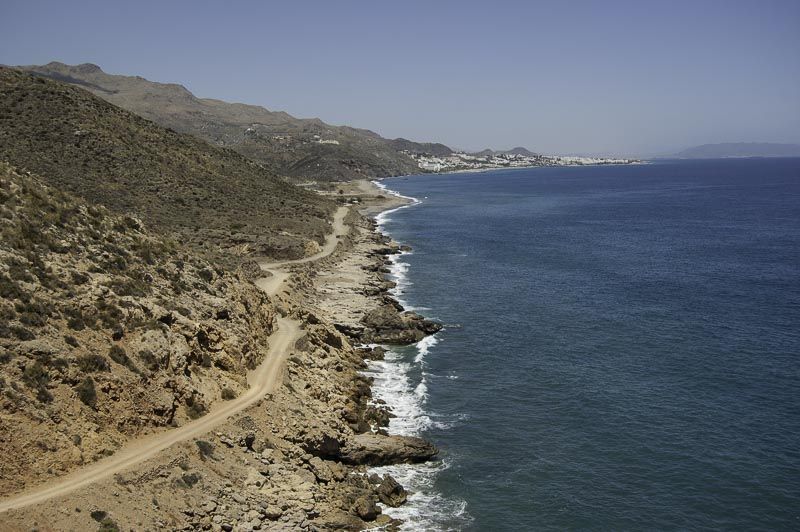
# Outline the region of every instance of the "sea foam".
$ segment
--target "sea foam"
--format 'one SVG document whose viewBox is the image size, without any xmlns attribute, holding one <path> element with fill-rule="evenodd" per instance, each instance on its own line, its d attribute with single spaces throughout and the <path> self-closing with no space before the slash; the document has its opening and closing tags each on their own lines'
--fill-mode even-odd
<svg viewBox="0 0 800 532">
<path fill-rule="evenodd" d="M 442 339 L 436 334 L 423 339 L 412 346 L 389 348 L 383 360 L 368 362 L 367 374 L 373 378 L 373 400 L 377 405 L 380 400 L 390 408 L 394 416 L 390 420 L 388 428 L 389 433 L 410 436 L 418 436 L 431 427 L 445 429 L 460 420 L 444 420 L 427 409 L 429 375 L 426 370 L 425 360 L 431 351 Z M 398 508 L 382 507 L 385 514 L 403 521 L 402 530 L 439 530 L 451 528 L 453 522 L 466 523 L 470 520 L 465 501 L 448 498 L 436 490 L 435 483 L 439 473 L 449 467 L 447 460 L 421 464 L 402 464 L 373 468 L 369 471 L 382 475 L 390 474 L 409 490 L 410 494 L 406 504 Z M 407 289 L 413 285 L 408 275 L 410 264 L 403 259 L 414 252 L 406 251 L 389 257 L 389 271 L 388 278 L 397 284 L 389 293 L 408 310 L 424 310 L 411 304 L 403 298 Z M 374 181 L 377 186 L 390 195 L 409 199 L 412 203 L 380 213 L 375 219 L 380 231 L 385 232 L 391 214 L 400 210 L 418 205 L 420 200 L 400 194 L 389 189 L 380 182 Z"/>
</svg>

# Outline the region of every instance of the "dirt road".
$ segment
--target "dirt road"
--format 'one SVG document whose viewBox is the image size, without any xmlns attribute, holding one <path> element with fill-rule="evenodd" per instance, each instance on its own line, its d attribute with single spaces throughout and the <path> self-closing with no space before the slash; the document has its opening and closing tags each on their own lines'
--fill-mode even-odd
<svg viewBox="0 0 800 532">
<path fill-rule="evenodd" d="M 302 336 L 301 323 L 287 318 L 278 318 L 278 329 L 269 338 L 269 351 L 263 362 L 246 376 L 250 388 L 237 398 L 226 402 L 216 404 L 206 415 L 181 427 L 153 434 L 131 441 L 112 455 L 47 484 L 0 501 L 0 512 L 36 504 L 65 494 L 123 471 L 136 464 L 153 457 L 159 452 L 178 442 L 203 435 L 235 414 L 247 408 L 276 389 L 283 373 L 284 363 L 296 341 Z M 338 241 L 347 231 L 344 219 L 348 211 L 347 207 L 340 207 L 335 214 L 332 233 L 328 235 L 321 251 L 311 256 L 296 260 L 276 263 L 259 263 L 262 269 L 271 273 L 270 277 L 260 279 L 255 283 L 270 295 L 276 294 L 290 274 L 281 269 L 295 264 L 312 262 L 330 255 L 336 248 Z"/>
</svg>

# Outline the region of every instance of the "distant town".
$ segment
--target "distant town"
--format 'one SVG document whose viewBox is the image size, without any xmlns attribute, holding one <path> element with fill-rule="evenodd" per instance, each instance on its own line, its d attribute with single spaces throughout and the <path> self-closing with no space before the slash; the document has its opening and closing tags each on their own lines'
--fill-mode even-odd
<svg viewBox="0 0 800 532">
<path fill-rule="evenodd" d="M 446 156 L 437 156 L 407 152 L 417 163 L 421 169 L 430 172 L 449 172 L 458 171 L 547 166 L 570 166 L 593 165 L 622 164 L 631 164 L 641 162 L 634 159 L 597 157 L 561 156 L 542 155 L 529 153 L 500 152 L 471 154 L 463 152 L 455 152 Z"/>
</svg>

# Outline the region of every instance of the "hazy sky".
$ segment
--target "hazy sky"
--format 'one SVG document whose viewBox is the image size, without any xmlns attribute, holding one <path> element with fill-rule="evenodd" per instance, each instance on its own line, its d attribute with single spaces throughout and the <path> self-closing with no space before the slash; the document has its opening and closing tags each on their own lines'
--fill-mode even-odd
<svg viewBox="0 0 800 532">
<path fill-rule="evenodd" d="M 356 1 L 293 2 L 64 1 L 0 0 L 0 64 L 42 64 L 54 60 L 72 64 L 92 61 L 111 73 L 140 75 L 152 80 L 181 83 L 199 96 L 257 104 L 301 117 L 317 116 L 330 123 L 370 128 L 385 136 L 437 141 L 464 148 L 506 148 L 522 145 L 541 152 L 643 154 L 664 153 L 695 144 L 734 141 L 800 142 L 800 0 L 770 1 L 560 1 L 420 2 Z"/>
</svg>

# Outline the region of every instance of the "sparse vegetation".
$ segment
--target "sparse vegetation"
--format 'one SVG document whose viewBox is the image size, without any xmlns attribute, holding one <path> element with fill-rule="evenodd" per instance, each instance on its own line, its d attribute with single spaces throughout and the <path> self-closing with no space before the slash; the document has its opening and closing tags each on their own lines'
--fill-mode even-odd
<svg viewBox="0 0 800 532">
<path fill-rule="evenodd" d="M 95 408 L 96 404 L 96 392 L 93 378 L 87 376 L 75 389 L 79 398 L 83 403 L 92 408 Z"/>
<path fill-rule="evenodd" d="M 25 341 L 36 339 L 36 335 L 30 330 L 20 326 L 12 326 L 9 329 L 14 335 L 18 340 Z"/>
<path fill-rule="evenodd" d="M 107 299 L 100 299 L 95 304 L 96 314 L 99 321 L 103 328 L 111 329 L 119 325 L 119 324 L 124 318 L 124 314 L 120 308 L 115 304 Z"/>
<path fill-rule="evenodd" d="M 206 254 L 248 241 L 253 252 L 291 258 L 301 256 L 306 239 L 321 242 L 329 227 L 327 220 L 336 205 L 322 197 L 285 183 L 277 174 L 230 150 L 217 148 L 199 139 L 170 131 L 101 100 L 82 89 L 7 68 L 0 68 L 0 106 L 12 119 L 0 121 L 0 159 L 39 173 L 53 185 L 124 213 L 106 225 L 100 208 L 87 211 L 94 219 L 94 234 L 87 231 L 80 237 L 101 244 L 103 258 L 97 266 L 106 273 L 124 273 L 129 266 L 140 262 L 147 265 L 158 264 L 169 251 L 169 242 L 150 241 L 141 234 L 144 225 L 128 213 L 134 213 L 148 225 L 161 227 L 181 235 L 181 240 L 199 252 Z M 74 223 L 74 218 L 82 216 L 64 196 L 53 202 L 45 195 L 33 198 L 41 223 L 17 227 L 17 234 L 2 236 L 20 249 L 58 253 L 68 252 L 70 247 L 56 229 Z M 111 234 L 129 234 L 137 243 L 127 247 L 105 236 Z M 232 224 L 243 224 L 235 240 L 229 239 Z M 138 293 L 132 284 L 119 284 L 117 288 Z M 233 261 L 225 253 L 215 255 L 219 260 Z M 91 123 L 91 134 L 75 135 L 86 128 Z"/>
<path fill-rule="evenodd" d="M 70 346 L 76 348 L 80 346 L 80 344 L 78 340 L 73 336 L 69 335 L 65 335 L 64 338 L 65 343 L 66 343 Z"/>
<path fill-rule="evenodd" d="M 90 372 L 109 371 L 110 369 L 107 359 L 101 355 L 97 354 L 87 354 L 79 357 L 77 360 L 78 367 L 85 372 Z"/>
<path fill-rule="evenodd" d="M 186 411 L 188 416 L 192 419 L 197 419 L 205 415 L 207 411 L 205 405 L 201 401 L 191 395 L 186 401 Z"/>
<path fill-rule="evenodd" d="M 88 422 L 104 428 L 99 442 L 83 442 L 91 456 L 113 454 L 114 444 L 151 427 L 177 423 L 183 415 L 198 418 L 207 412 L 202 393 L 213 388 L 224 372 L 241 373 L 244 354 L 264 347 L 271 310 L 266 297 L 230 271 L 204 259 L 183 242 L 149 231 L 135 216 L 119 216 L 105 208 L 88 204 L 57 189 L 65 187 L 63 179 L 97 179 L 120 186 L 116 178 L 130 179 L 124 160 L 105 168 L 108 173 L 90 165 L 88 175 L 78 175 L 80 166 L 71 166 L 70 147 L 56 158 L 45 150 L 61 149 L 57 138 L 48 146 L 32 146 L 30 156 L 41 162 L 54 186 L 46 186 L 40 176 L 14 169 L 1 161 L 10 148 L 7 124 L 0 119 L 0 365 L 0 401 L 11 426 L 33 423 L 39 432 L 35 441 L 22 438 L 7 438 L 1 449 L 14 459 L 22 454 L 55 453 L 47 461 L 20 460 L 20 478 L 42 482 L 54 474 L 38 466 L 58 459 L 67 469 L 78 466 L 61 453 L 74 451 L 74 445 L 58 435 L 73 436 L 70 424 Z M 221 368 L 212 365 L 211 354 L 228 337 L 236 340 L 224 348 L 234 363 Z M 231 312 L 223 325 L 215 318 L 219 301 L 225 299 L 236 310 L 243 305 L 247 312 Z M 42 103 L 27 92 L 23 97 L 41 108 L 24 112 L 49 114 L 53 110 L 44 94 Z M 6 102 L 5 69 L 0 66 L 0 109 Z M 67 122 L 80 110 L 85 95 L 77 91 L 76 109 L 65 110 Z M 196 347 L 191 320 L 204 332 L 202 345 Z M 174 407 L 186 394 L 195 396 L 177 413 Z M 184 217 L 199 205 L 186 198 L 187 210 L 176 213 Z M 205 239 L 201 231 L 189 231 L 197 243 Z M 50 124 L 56 131 L 61 127 L 60 116 Z M 62 131 L 74 142 L 73 129 Z M 74 409 L 74 398 L 82 402 L 81 409 Z M 156 128 L 151 133 L 157 138 L 164 133 Z M 147 149 L 136 156 L 153 157 Z M 224 335 L 204 334 L 225 329 Z M 161 232 L 175 229 L 163 223 Z M 156 218 L 142 216 L 150 225 Z M 190 342 L 189 352 L 180 344 Z M 216 253 L 217 245 L 205 246 Z M 153 127 L 140 122 L 136 127 Z M 107 145 L 116 154 L 113 143 Z"/>
<path fill-rule="evenodd" d="M 120 531 L 119 527 L 115 521 L 108 517 L 107 517 L 101 521 L 97 532 L 118 532 Z"/>
<path fill-rule="evenodd" d="M 191 488 L 197 484 L 201 479 L 200 475 L 197 473 L 188 473 L 181 476 L 181 480 L 184 485 Z"/>
<path fill-rule="evenodd" d="M 129 359 L 126 353 L 125 349 L 117 345 L 112 345 L 109 351 L 109 357 L 115 362 L 121 365 L 127 366 L 129 363 Z"/>
<path fill-rule="evenodd" d="M 27 386 L 35 390 L 36 394 L 37 400 L 44 403 L 52 401 L 52 394 L 47 390 L 47 386 L 50 380 L 50 375 L 43 365 L 37 360 L 32 364 L 28 365 L 23 372 L 23 380 Z"/>
<path fill-rule="evenodd" d="M 221 393 L 221 396 L 223 400 L 231 400 L 236 398 L 237 396 L 236 392 L 231 389 L 227 387 L 224 387 Z"/>
<path fill-rule="evenodd" d="M 138 355 L 139 359 L 144 363 L 145 368 L 151 371 L 155 371 L 158 370 L 159 366 L 158 360 L 151 350 L 139 350 Z"/>
<path fill-rule="evenodd" d="M 213 445 L 209 442 L 202 440 L 194 440 L 197 446 L 200 453 L 201 459 L 209 458 L 213 458 Z"/>
</svg>

